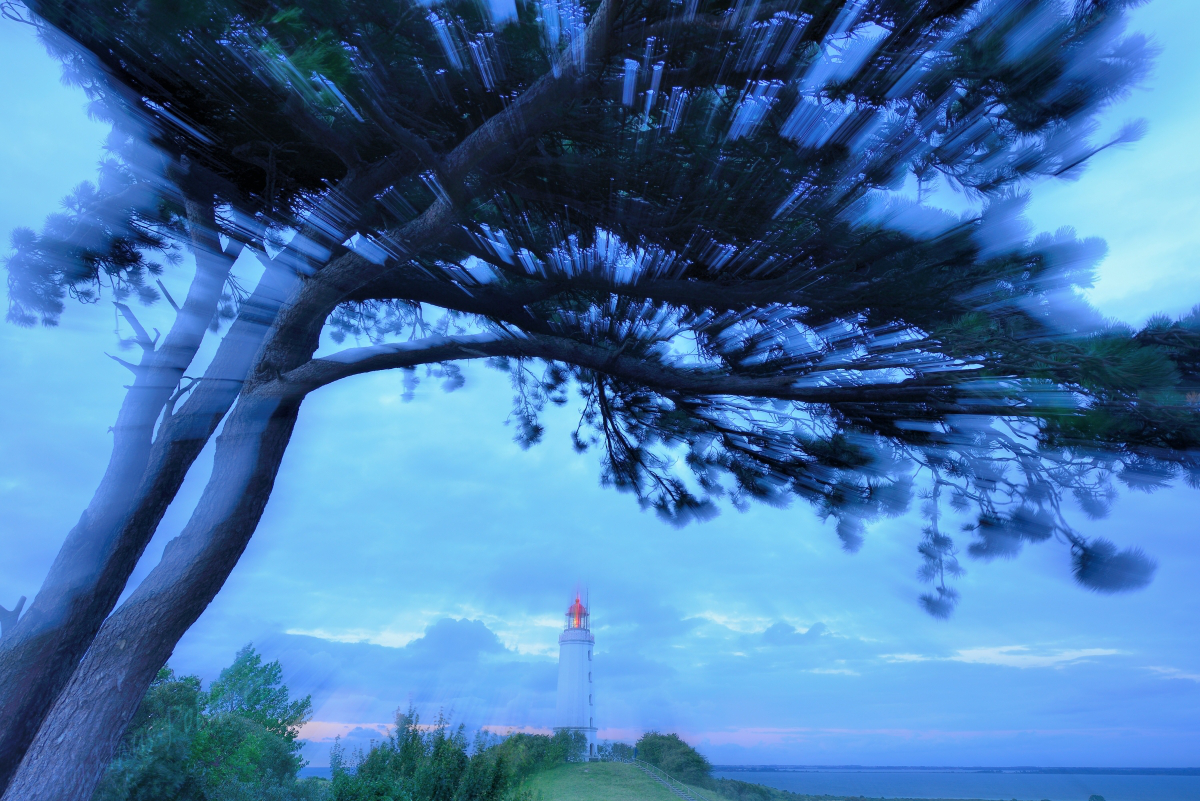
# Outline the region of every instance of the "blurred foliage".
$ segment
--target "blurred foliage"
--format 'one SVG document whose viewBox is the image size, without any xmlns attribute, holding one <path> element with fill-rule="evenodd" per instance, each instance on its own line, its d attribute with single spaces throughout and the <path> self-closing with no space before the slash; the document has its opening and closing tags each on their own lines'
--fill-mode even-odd
<svg viewBox="0 0 1200 801">
<path fill-rule="evenodd" d="M 1103 114 L 1148 74 L 1155 47 L 1123 26 L 1134 0 L 790 0 L 780 3 L 686 0 L 368 2 L 364 0 L 145 0 L 81 6 L 67 0 L 29 0 L 49 45 L 120 138 L 114 178 L 82 193 L 40 234 L 18 231 L 9 265 L 10 320 L 54 323 L 68 294 L 91 301 L 103 287 L 151 300 L 152 254 L 188 228 L 179 210 L 197 199 L 213 205 L 221 232 L 320 282 L 332 264 L 351 272 L 314 305 L 308 330 L 381 342 L 475 332 L 553 342 L 576 357 L 494 359 L 512 377 L 514 439 L 530 446 L 544 435 L 543 410 L 577 397 L 582 408 L 574 446 L 599 453 L 604 481 L 676 525 L 712 517 L 719 505 L 810 503 L 850 551 L 861 546 L 870 521 L 920 508 L 920 604 L 935 617 L 953 613 L 961 552 L 980 559 L 1013 558 L 1025 544 L 1055 539 L 1071 550 L 1076 580 L 1101 593 L 1144 587 L 1156 566 L 1142 551 L 1087 536 L 1070 523 L 1073 503 L 1089 518 L 1103 516 L 1120 488 L 1147 491 L 1181 481 L 1200 487 L 1200 311 L 1134 328 L 1104 320 L 1082 299 L 1105 245 L 1067 229 L 1035 236 L 1022 216 L 1032 187 L 1043 178 L 1075 179 L 1095 152 L 1139 138 L 1138 122 L 1098 137 Z M 935 194 L 957 193 L 968 210 L 955 216 L 937 207 Z M 463 383 L 456 366 L 426 367 L 451 390 Z M 125 202 L 129 181 L 145 195 Z M 422 377 L 406 371 L 406 395 Z"/>
<path fill-rule="evenodd" d="M 84 302 L 96 302 L 105 288 L 118 303 L 134 298 L 146 305 L 158 300 L 160 294 L 149 282 L 163 272 L 164 264 L 178 264 L 181 258 L 177 238 L 186 228 L 183 205 L 160 189 L 162 184 L 140 173 L 146 144 L 116 128 L 107 137 L 97 183 L 81 182 L 62 202 L 63 210 L 48 217 L 40 234 L 24 227 L 13 231 L 9 240 L 13 251 L 5 261 L 8 272 L 8 321 L 24 326 L 57 324 L 67 297 Z"/>
</svg>

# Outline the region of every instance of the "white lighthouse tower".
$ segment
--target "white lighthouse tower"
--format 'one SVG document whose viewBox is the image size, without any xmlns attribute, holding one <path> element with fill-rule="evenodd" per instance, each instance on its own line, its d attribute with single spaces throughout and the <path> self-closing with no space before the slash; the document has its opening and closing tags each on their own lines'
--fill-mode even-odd
<svg viewBox="0 0 1200 801">
<path fill-rule="evenodd" d="M 595 703 L 592 676 L 594 638 L 589 627 L 589 611 L 577 593 L 574 601 L 568 609 L 566 615 L 566 627 L 559 637 L 560 648 L 555 731 L 581 732 L 587 737 L 587 756 L 591 758 L 597 756 L 596 746 Z"/>
</svg>

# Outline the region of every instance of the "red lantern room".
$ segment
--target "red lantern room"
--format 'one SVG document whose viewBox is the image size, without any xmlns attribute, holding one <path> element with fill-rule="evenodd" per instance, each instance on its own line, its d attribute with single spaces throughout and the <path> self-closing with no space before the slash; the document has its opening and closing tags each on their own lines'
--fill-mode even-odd
<svg viewBox="0 0 1200 801">
<path fill-rule="evenodd" d="M 577 593 L 576 598 L 567 611 L 566 616 L 566 629 L 576 629 L 589 630 L 588 620 L 589 614 L 587 607 L 581 601 L 580 595 Z"/>
</svg>

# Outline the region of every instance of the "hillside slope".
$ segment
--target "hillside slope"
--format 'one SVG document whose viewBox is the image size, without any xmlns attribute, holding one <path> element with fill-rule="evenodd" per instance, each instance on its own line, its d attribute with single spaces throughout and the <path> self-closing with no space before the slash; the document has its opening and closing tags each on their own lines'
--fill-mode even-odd
<svg viewBox="0 0 1200 801">
<path fill-rule="evenodd" d="M 625 763 L 607 762 L 590 762 L 560 765 L 532 776 L 527 785 L 532 792 L 533 798 L 542 801 L 678 801 L 677 797 L 668 792 L 663 786 L 633 766 Z"/>
<path fill-rule="evenodd" d="M 526 786 L 535 801 L 678 801 L 677 797 L 670 793 L 659 783 L 631 764 L 611 762 L 591 762 L 562 764 L 535 774 L 528 779 Z M 720 790 L 688 788 L 696 797 L 717 801 L 868 801 L 857 797 L 801 795 L 763 786 L 728 780 L 720 780 Z M 920 799 L 895 799 L 892 801 L 923 801 Z"/>
</svg>

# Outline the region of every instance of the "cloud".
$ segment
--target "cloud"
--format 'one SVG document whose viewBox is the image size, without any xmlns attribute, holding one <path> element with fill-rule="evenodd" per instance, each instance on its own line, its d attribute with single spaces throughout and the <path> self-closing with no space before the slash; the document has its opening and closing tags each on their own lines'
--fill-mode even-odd
<svg viewBox="0 0 1200 801">
<path fill-rule="evenodd" d="M 879 658 L 888 663 L 913 663 L 946 661 L 1023 668 L 1055 668 L 1088 660 L 1093 657 L 1117 655 L 1123 652 L 1112 649 L 1067 649 L 1052 651 L 1046 650 L 1035 652 L 1028 646 L 1017 645 L 1010 646 L 961 649 L 951 656 L 935 656 L 913 653 L 882 654 Z"/>
<path fill-rule="evenodd" d="M 483 622 L 476 620 L 457 620 L 445 618 L 437 621 L 427 629 L 424 635 L 408 644 L 405 649 L 416 659 L 424 659 L 439 664 L 449 661 L 472 661 L 489 654 L 501 654 L 507 651 L 496 635 Z"/>
<path fill-rule="evenodd" d="M 450 618 L 441 618 L 428 626 L 423 633 L 410 636 L 394 631 L 370 632 L 365 630 L 289 629 L 284 634 L 323 640 L 329 642 L 361 645 L 366 644 L 401 650 L 411 659 L 419 661 L 433 661 L 437 663 L 471 661 L 487 654 L 500 654 L 509 652 L 495 633 L 482 621 Z"/>
<path fill-rule="evenodd" d="M 1176 668 L 1171 667 L 1149 666 L 1146 669 L 1156 673 L 1166 679 L 1177 679 L 1193 681 L 1200 683 L 1200 674 L 1186 672 Z"/>
<path fill-rule="evenodd" d="M 1097 648 L 1064 650 L 1036 653 L 1027 646 L 1017 645 L 1011 646 L 965 649 L 957 651 L 956 655 L 949 657 L 950 661 L 1023 668 L 1056 668 L 1101 656 L 1109 656 L 1119 654 L 1118 650 Z"/>
<path fill-rule="evenodd" d="M 736 632 L 747 633 L 752 633 L 760 630 L 765 619 L 757 616 L 737 615 L 709 610 L 695 614 L 692 618 L 701 619 Z"/>
<path fill-rule="evenodd" d="M 381 739 L 389 734 L 395 724 L 383 723 L 366 724 L 311 720 L 302 727 L 299 734 L 300 739 L 312 742 L 331 742 L 336 738 L 340 737 L 344 739 L 352 738 L 357 739 L 370 738 Z"/>
<path fill-rule="evenodd" d="M 919 654 L 902 653 L 896 654 L 885 654 L 880 657 L 887 662 L 899 663 L 916 662 L 923 662 L 931 660 L 935 658 Z"/>
<path fill-rule="evenodd" d="M 421 632 L 400 632 L 389 630 L 345 629 L 335 630 L 320 628 L 307 629 L 299 628 L 290 628 L 285 631 L 285 634 L 312 637 L 333 642 L 360 643 L 369 643 L 388 647 L 399 648 L 404 646 L 421 636 Z"/>
<path fill-rule="evenodd" d="M 541 725 L 548 722 L 554 702 L 555 666 L 551 659 L 523 655 L 504 647 L 495 633 L 479 620 L 443 618 L 430 624 L 423 634 L 402 647 L 390 647 L 367 642 L 348 642 L 336 631 L 330 639 L 289 633 L 269 636 L 260 641 L 262 650 L 282 662 L 287 685 L 313 693 L 316 719 L 340 724 L 375 725 L 377 721 L 391 719 L 396 708 L 414 704 L 422 714 L 434 714 L 442 707 L 469 726 L 487 723 Z"/>
<path fill-rule="evenodd" d="M 792 626 L 781 621 L 773 624 L 761 633 L 761 640 L 763 644 L 770 646 L 791 646 L 812 644 L 828 632 L 825 624 L 820 622 L 814 624 L 806 631 L 802 633 Z"/>
</svg>

